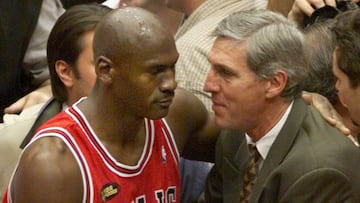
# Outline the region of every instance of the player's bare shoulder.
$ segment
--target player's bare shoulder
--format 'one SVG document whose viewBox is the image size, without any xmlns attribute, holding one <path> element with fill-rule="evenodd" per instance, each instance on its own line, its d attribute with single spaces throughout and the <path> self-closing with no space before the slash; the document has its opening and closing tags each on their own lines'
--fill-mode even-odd
<svg viewBox="0 0 360 203">
<path fill-rule="evenodd" d="M 186 128 L 190 131 L 194 130 L 190 128 L 195 126 L 199 119 L 200 120 L 205 119 L 208 113 L 205 107 L 199 99 L 191 93 L 181 88 L 177 88 L 175 92 L 175 96 L 172 105 L 170 106 L 170 110 L 166 118 L 169 122 L 175 122 L 175 125 L 180 125 L 177 127 Z"/>
<path fill-rule="evenodd" d="M 208 118 L 208 112 L 205 107 L 199 99 L 191 93 L 181 88 L 177 88 L 175 92 L 175 96 L 166 119 L 172 131 L 179 148 L 181 149 L 187 140 L 187 137 L 202 128 L 203 128 Z"/>
<path fill-rule="evenodd" d="M 77 162 L 69 149 L 61 139 L 56 137 L 43 137 L 45 138 L 40 138 L 29 145 L 23 152 L 19 161 L 18 167 L 14 175 L 11 187 L 11 197 L 18 202 L 80 202 L 82 199 L 82 180 L 80 171 Z M 24 188 L 27 188 L 25 192 Z"/>
</svg>

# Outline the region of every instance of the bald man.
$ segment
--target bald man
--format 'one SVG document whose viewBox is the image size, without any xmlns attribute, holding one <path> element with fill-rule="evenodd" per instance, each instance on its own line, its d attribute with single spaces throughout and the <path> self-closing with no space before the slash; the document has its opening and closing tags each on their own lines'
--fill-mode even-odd
<svg viewBox="0 0 360 203">
<path fill-rule="evenodd" d="M 194 154 L 206 155 L 193 150 L 204 148 L 209 152 L 207 142 L 213 143 L 219 131 L 210 122 L 212 118 L 203 105 L 195 96 L 180 89 L 175 90 L 177 86 L 174 77 L 174 66 L 178 57 L 173 36 L 153 14 L 140 8 L 125 7 L 110 13 L 98 25 L 94 38 L 94 53 L 97 78 L 94 89 L 88 97 L 81 100 L 42 126 L 25 149 L 9 187 L 7 201 L 17 202 L 53 202 L 180 202 L 180 178 L 178 170 L 179 153 Z M 192 136 L 192 142 L 187 142 L 189 136 Z"/>
</svg>

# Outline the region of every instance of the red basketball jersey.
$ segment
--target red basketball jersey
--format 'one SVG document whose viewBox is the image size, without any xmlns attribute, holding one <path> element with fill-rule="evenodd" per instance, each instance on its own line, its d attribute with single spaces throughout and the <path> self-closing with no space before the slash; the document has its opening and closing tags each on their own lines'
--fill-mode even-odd
<svg viewBox="0 0 360 203">
<path fill-rule="evenodd" d="M 130 166 L 119 163 L 112 157 L 99 140 L 89 125 L 86 119 L 81 112 L 76 106 L 69 108 L 43 125 L 36 134 L 30 144 L 40 138 L 50 136 L 55 136 L 61 138 L 70 149 L 77 161 L 82 174 L 84 187 L 83 202 L 90 203 L 99 203 L 103 202 L 110 203 L 165 203 L 180 202 L 180 178 L 178 166 L 179 158 L 179 154 L 174 140 L 168 125 L 164 119 L 154 120 L 145 119 L 146 133 L 146 140 L 142 155 L 136 166 Z M 10 188 L 3 201 L 3 203 L 11 202 Z"/>
</svg>

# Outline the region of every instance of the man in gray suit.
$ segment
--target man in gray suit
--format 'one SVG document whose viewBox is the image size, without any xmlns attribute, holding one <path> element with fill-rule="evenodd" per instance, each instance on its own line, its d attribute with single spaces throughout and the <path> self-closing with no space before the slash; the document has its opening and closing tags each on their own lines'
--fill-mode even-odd
<svg viewBox="0 0 360 203">
<path fill-rule="evenodd" d="M 209 54 L 209 60 L 212 65 L 205 84 L 205 91 L 211 92 L 216 125 L 223 129 L 233 130 L 240 129 L 243 133 L 237 134 L 230 131 L 224 132 L 217 141 L 216 156 L 216 163 L 208 177 L 205 194 L 207 202 L 360 202 L 360 153 L 352 142 L 329 124 L 310 106 L 306 105 L 300 95 L 303 81 L 307 75 L 307 66 L 304 50 L 304 38 L 301 32 L 281 15 L 268 11 L 246 11 L 232 14 L 220 23 L 214 33 L 217 38 L 213 47 Z M 249 193 L 248 197 L 240 195 L 246 181 L 244 177 L 250 178 L 245 173 L 250 158 L 249 145 L 255 146 L 260 156 L 255 163 L 257 167 L 253 186 L 248 184 Z"/>
</svg>

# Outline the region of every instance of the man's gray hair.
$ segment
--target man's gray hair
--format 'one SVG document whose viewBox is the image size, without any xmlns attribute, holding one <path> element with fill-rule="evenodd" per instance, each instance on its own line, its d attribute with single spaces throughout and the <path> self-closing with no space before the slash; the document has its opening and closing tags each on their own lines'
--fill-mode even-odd
<svg viewBox="0 0 360 203">
<path fill-rule="evenodd" d="M 302 89 L 302 81 L 306 78 L 308 69 L 305 51 L 304 37 L 301 31 L 296 28 L 296 25 L 288 21 L 285 17 L 280 14 L 266 10 L 251 10 L 233 13 L 221 22 L 213 33 L 217 37 L 223 37 L 246 43 L 247 55 L 247 62 L 249 66 L 260 80 L 272 77 L 278 70 L 282 70 L 286 72 L 288 76 L 288 80 L 285 88 L 281 96 L 288 98 L 291 100 L 300 94 Z"/>
</svg>

